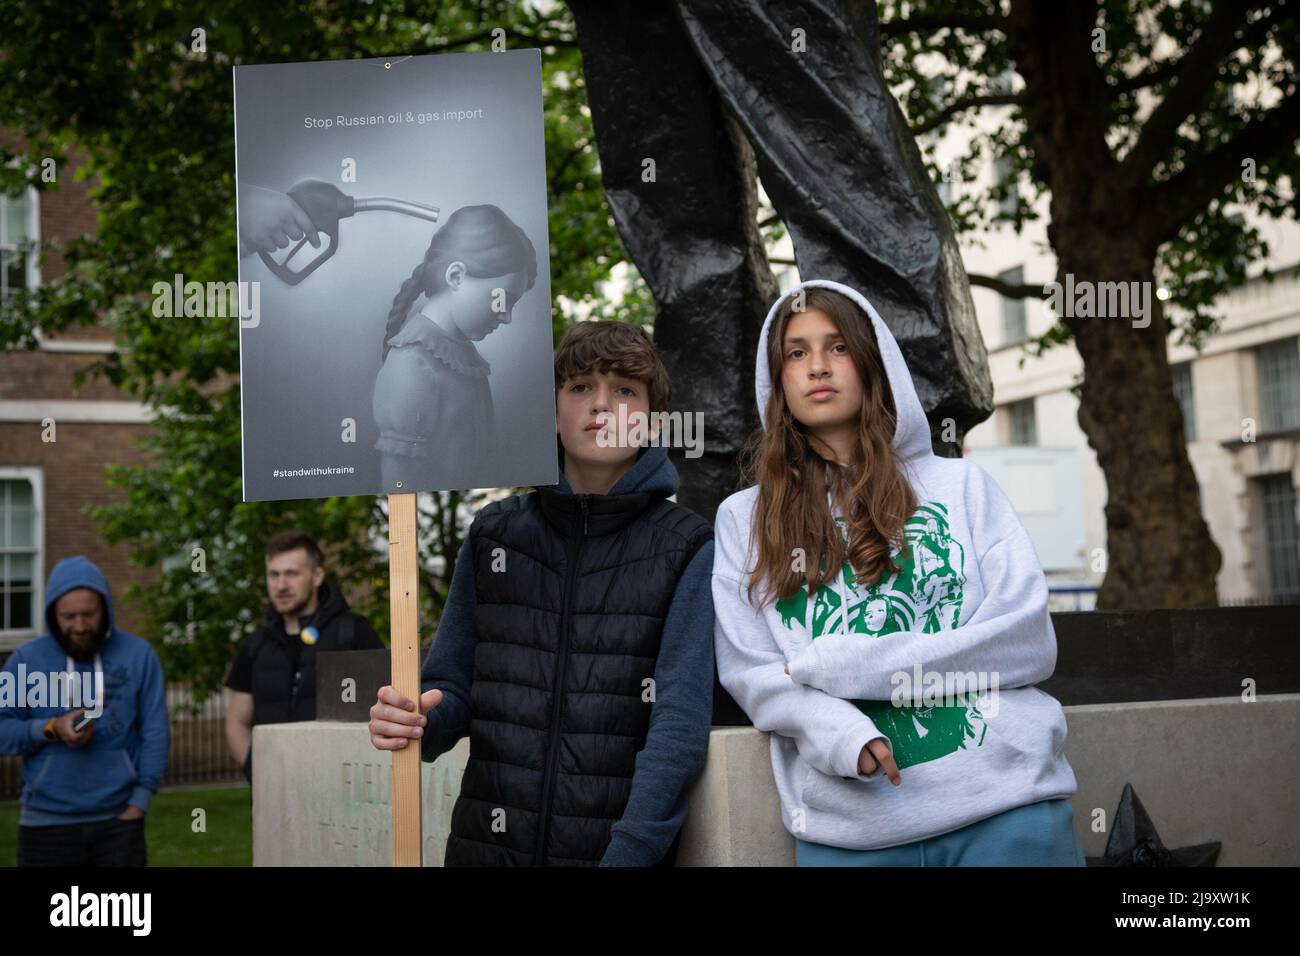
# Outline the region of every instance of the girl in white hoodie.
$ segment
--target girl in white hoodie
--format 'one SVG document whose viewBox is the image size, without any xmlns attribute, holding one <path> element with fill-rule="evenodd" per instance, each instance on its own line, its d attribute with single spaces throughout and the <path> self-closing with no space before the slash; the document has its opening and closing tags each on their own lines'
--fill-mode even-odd
<svg viewBox="0 0 1300 956">
<path fill-rule="evenodd" d="M 756 356 L 756 392 L 764 431 L 749 464 L 757 483 L 725 500 L 717 512 L 713 579 L 718 677 L 759 730 L 771 732 L 771 757 L 785 825 L 793 836 L 799 865 L 1084 865 L 1067 799 L 1078 787 L 1063 753 L 1067 727 L 1060 703 L 1033 685 L 1051 675 L 1057 654 L 1045 579 L 1029 538 L 1004 493 L 977 464 L 933 455 L 929 425 L 892 332 L 861 294 L 837 282 L 810 279 L 781 296 L 767 315 Z"/>
</svg>

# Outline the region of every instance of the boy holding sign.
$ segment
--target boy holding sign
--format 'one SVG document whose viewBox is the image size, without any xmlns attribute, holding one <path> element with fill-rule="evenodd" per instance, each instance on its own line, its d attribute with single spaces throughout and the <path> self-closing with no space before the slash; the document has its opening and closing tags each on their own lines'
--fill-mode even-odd
<svg viewBox="0 0 1300 956">
<path fill-rule="evenodd" d="M 672 865 L 687 808 L 686 789 L 703 768 L 711 720 L 713 677 L 712 528 L 704 519 L 666 499 L 678 489 L 678 477 L 661 444 L 637 447 L 616 434 L 613 424 L 667 409 L 669 379 L 647 335 L 637 326 L 612 321 L 578 324 L 565 335 L 555 355 L 559 484 L 493 503 L 478 513 L 459 555 L 436 639 L 422 669 L 419 707 L 389 687 L 381 688 L 369 722 L 372 744 L 382 750 L 403 749 L 411 738 L 420 739 L 423 760 L 432 761 L 469 734 L 472 748 L 453 813 L 445 865 Z"/>
</svg>

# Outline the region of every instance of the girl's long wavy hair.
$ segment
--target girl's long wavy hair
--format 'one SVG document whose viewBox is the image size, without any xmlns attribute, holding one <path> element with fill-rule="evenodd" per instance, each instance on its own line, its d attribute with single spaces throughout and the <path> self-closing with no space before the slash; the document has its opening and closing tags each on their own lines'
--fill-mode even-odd
<svg viewBox="0 0 1300 956">
<path fill-rule="evenodd" d="M 389 310 L 384 337 L 383 358 L 388 355 L 390 341 L 402 328 L 419 293 L 432 296 L 446 287 L 446 269 L 454 261 L 464 262 L 468 275 L 478 278 L 492 278 L 525 271 L 527 278 L 526 290 L 534 284 L 537 272 L 537 259 L 534 247 L 523 230 L 495 205 L 486 204 L 462 207 L 454 211 L 436 232 L 422 260 L 402 284 Z"/>
<path fill-rule="evenodd" d="M 897 411 L 871 319 L 855 302 L 834 290 L 814 286 L 805 288 L 804 310 L 820 310 L 832 320 L 843 337 L 864 387 L 851 461 L 843 468 L 828 462 L 813 449 L 805 427 L 792 416 L 783 391 L 784 335 L 794 312 L 795 296 L 787 297 L 774 318 L 767 342 L 767 360 L 773 387 L 765 410 L 766 426 L 748 446 L 742 460 L 746 484 L 757 483 L 759 489 L 753 531 L 758 543 L 758 560 L 748 586 L 749 601 L 757 607 L 792 594 L 806 581 L 810 596 L 839 573 L 848 557 L 858 583 L 872 583 L 884 573 L 899 570 L 890 557 L 891 545 L 906 546 L 902 530 L 919 503 L 891 444 L 897 425 Z M 849 544 L 846 550 L 828 502 L 829 491 L 842 510 Z M 802 548 L 803 569 L 796 569 L 800 552 Z"/>
</svg>

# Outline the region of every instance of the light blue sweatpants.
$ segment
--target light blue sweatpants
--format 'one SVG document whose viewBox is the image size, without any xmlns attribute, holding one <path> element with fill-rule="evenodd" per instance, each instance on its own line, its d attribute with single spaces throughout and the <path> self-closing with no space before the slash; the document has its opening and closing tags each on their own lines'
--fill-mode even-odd
<svg viewBox="0 0 1300 956">
<path fill-rule="evenodd" d="M 1065 798 L 1033 803 L 1003 812 L 940 836 L 898 846 L 875 850 L 850 850 L 796 839 L 796 866 L 966 866 L 1081 867 L 1086 865 L 1084 855 L 1073 830 L 1073 809 Z"/>
</svg>

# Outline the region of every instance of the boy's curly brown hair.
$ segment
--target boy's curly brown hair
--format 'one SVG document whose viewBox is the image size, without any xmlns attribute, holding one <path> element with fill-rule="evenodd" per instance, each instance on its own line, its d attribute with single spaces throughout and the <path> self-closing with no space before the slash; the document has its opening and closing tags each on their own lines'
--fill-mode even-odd
<svg viewBox="0 0 1300 956">
<path fill-rule="evenodd" d="M 671 395 L 671 385 L 668 373 L 660 359 L 650 338 L 640 326 L 624 322 L 603 320 L 577 323 L 565 333 L 556 350 L 554 359 L 555 383 L 557 391 L 571 378 L 593 372 L 606 374 L 613 373 L 645 383 L 649 392 L 649 408 L 651 412 L 666 411 Z"/>
</svg>

